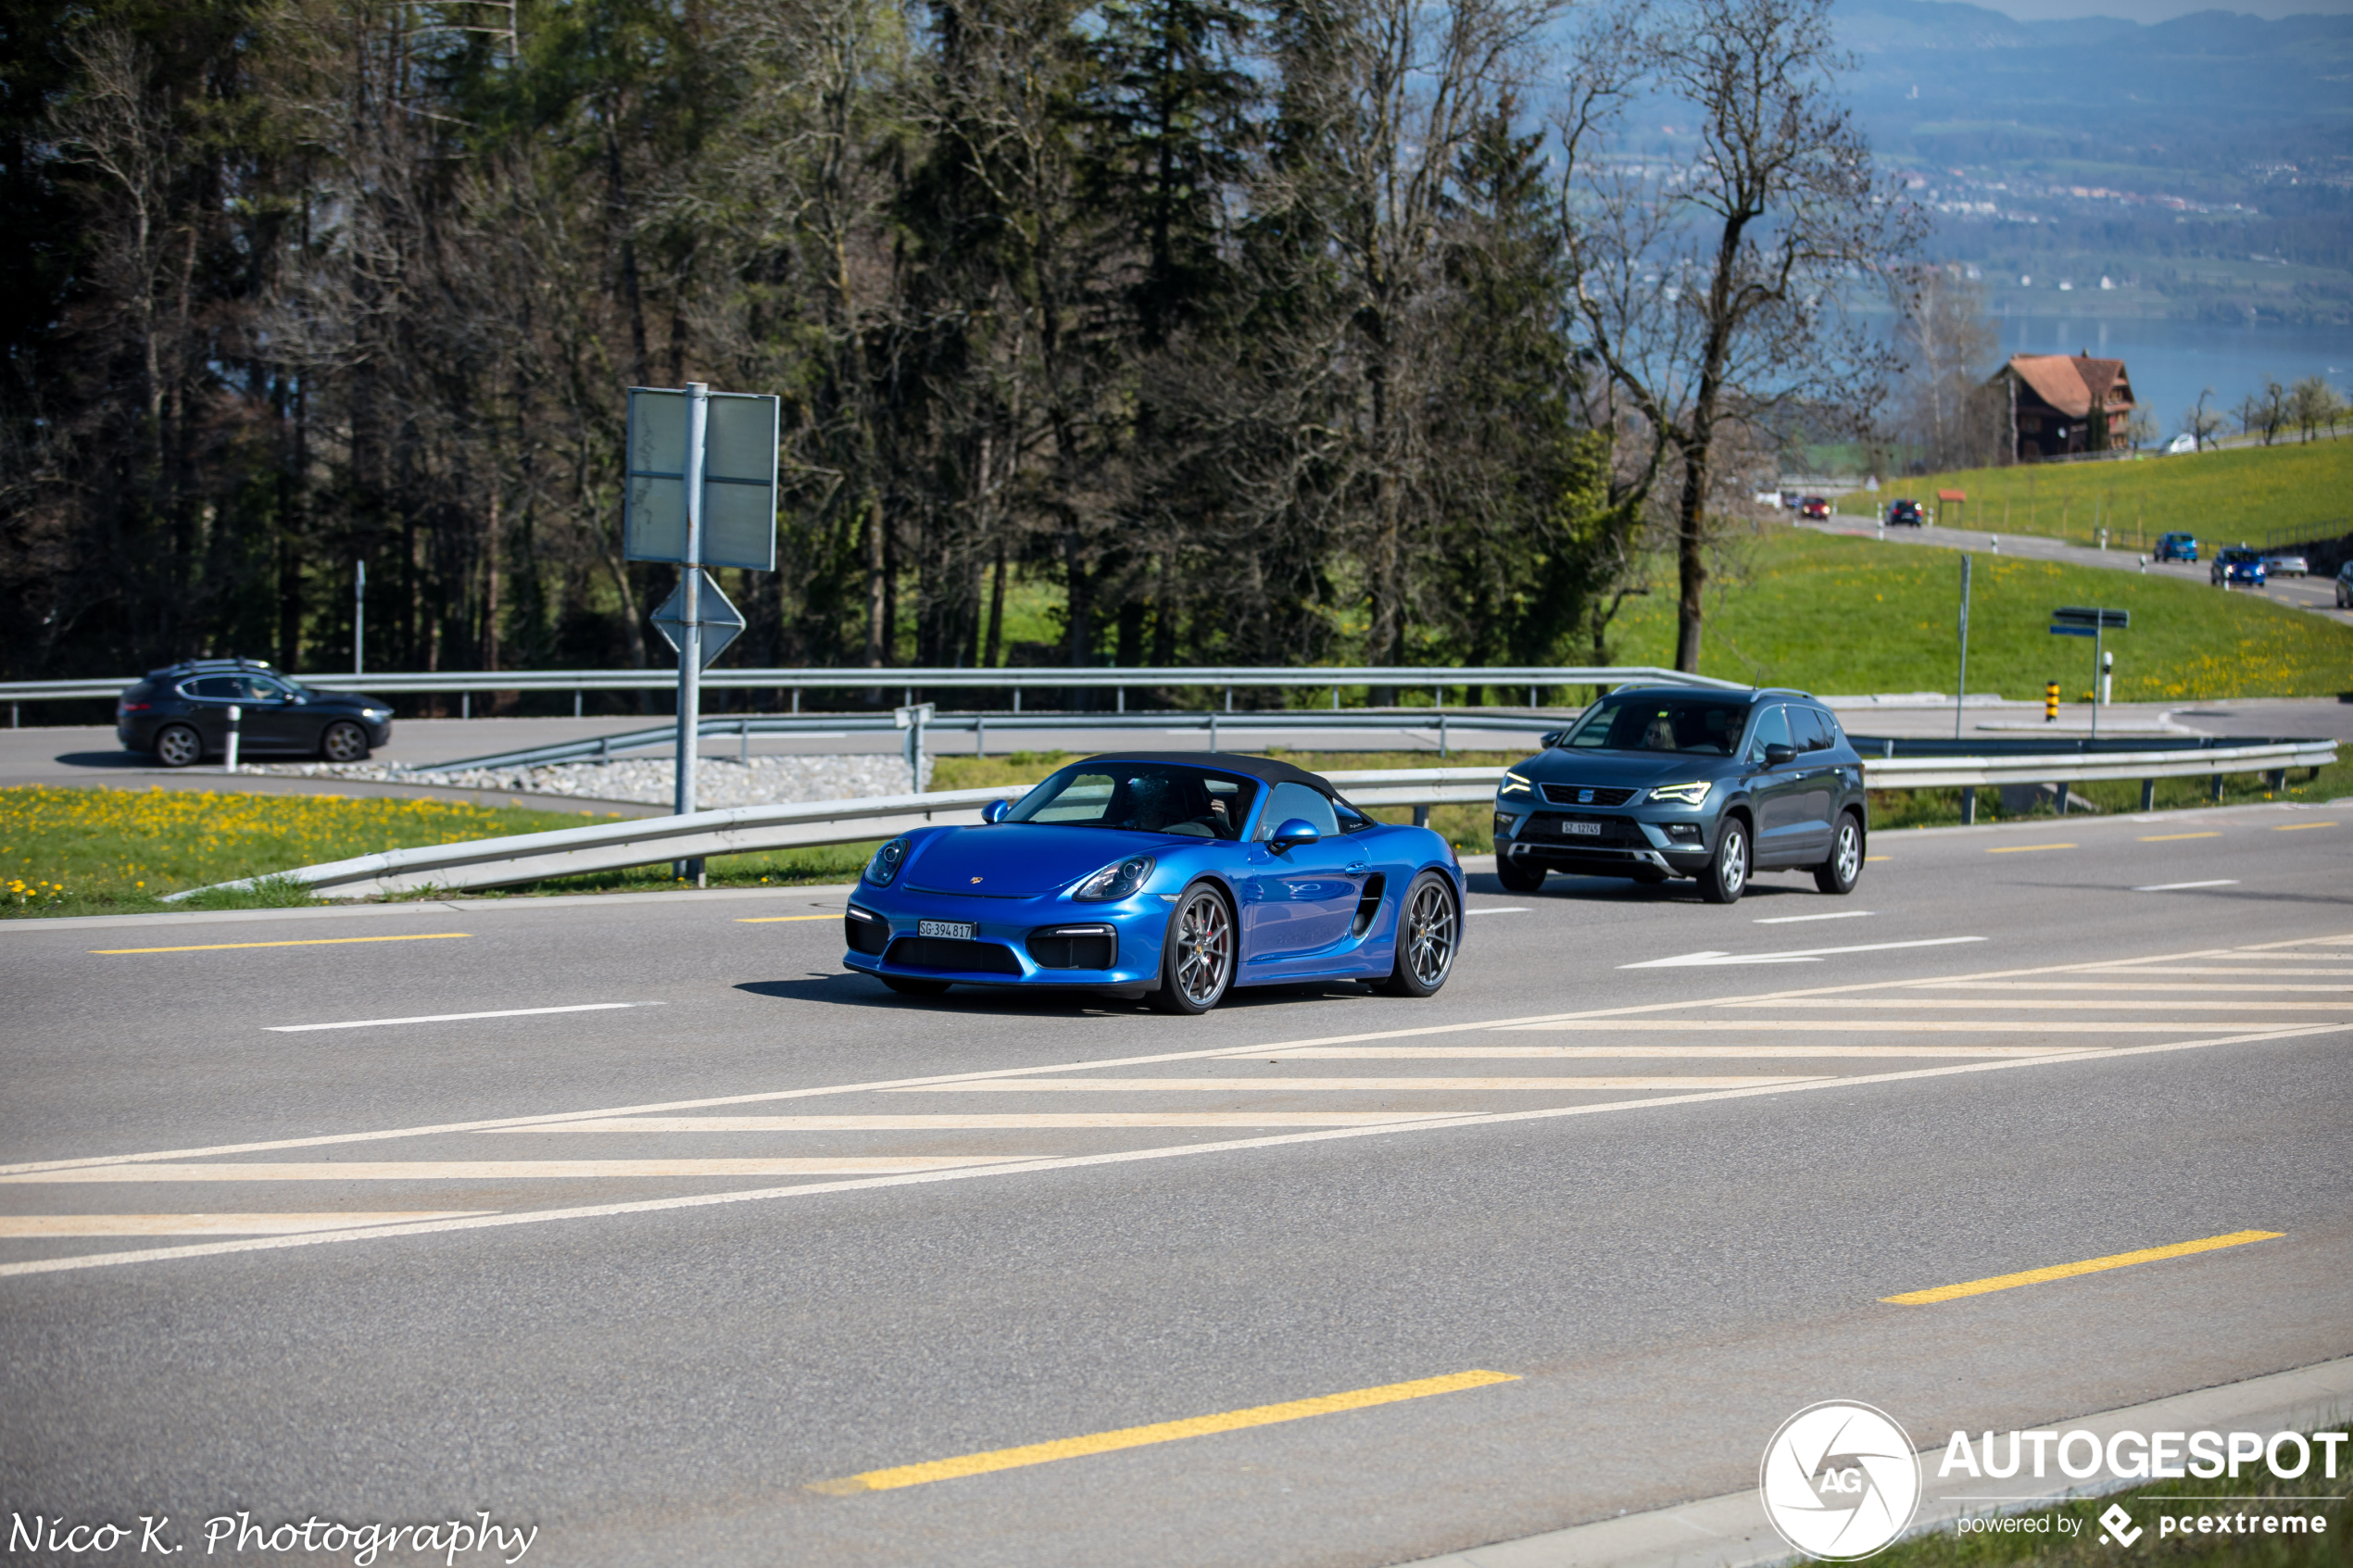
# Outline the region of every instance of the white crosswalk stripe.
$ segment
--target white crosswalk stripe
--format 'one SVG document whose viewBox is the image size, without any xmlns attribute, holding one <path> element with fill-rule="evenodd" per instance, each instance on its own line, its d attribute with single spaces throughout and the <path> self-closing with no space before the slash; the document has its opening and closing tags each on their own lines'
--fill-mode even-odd
<svg viewBox="0 0 2353 1568">
<path fill-rule="evenodd" d="M 1285 1041 L 911 1078 L 812 1085 L 652 1104 L 0 1166 L 11 1209 L 59 1188 L 137 1199 L 119 1213 L 0 1213 L 0 1275 L 959 1181 L 1018 1178 L 1030 1172 L 1366 1137 L 1438 1135 L 1456 1128 L 1613 1114 L 1652 1107 L 2081 1063 L 2353 1031 L 2353 936 L 2083 963 L 1798 988 Z M 272 1183 L 317 1197 L 284 1211 L 175 1212 L 174 1189 L 226 1182 Z M 664 1157 L 660 1145 L 604 1143 L 648 1157 L 539 1158 L 556 1132 L 578 1140 L 692 1137 L 713 1156 Z M 414 1183 L 445 1205 L 387 1210 L 334 1208 L 335 1194 Z M 293 1150 L 424 1139 L 415 1159 L 285 1158 Z M 1015 1106 L 1003 1111 L 900 1111 L 905 1096 L 979 1096 Z M 88 1243 L 180 1238 L 182 1245 L 44 1256 L 10 1249 L 77 1238 Z M 600 1182 L 612 1200 L 560 1206 L 527 1184 Z M 1571 1071 L 1465 1075 L 1445 1063 L 1575 1062 Z M 1110 1110 L 1045 1110 L 1075 1094 L 1110 1099 Z M 842 1111 L 782 1110 L 779 1101 L 843 1102 Z M 463 1207 L 469 1186 L 497 1208 Z M 452 1159 L 454 1135 L 481 1157 Z M 1152 1140 L 1186 1131 L 1230 1137 Z M 1169 1109 L 1170 1096 L 1207 1104 Z"/>
</svg>

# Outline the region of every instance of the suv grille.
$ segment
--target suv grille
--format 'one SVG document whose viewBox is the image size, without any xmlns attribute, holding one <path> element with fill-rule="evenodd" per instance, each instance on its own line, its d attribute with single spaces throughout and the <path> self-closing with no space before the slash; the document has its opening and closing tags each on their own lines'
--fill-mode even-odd
<svg viewBox="0 0 2353 1568">
<path fill-rule="evenodd" d="M 1012 951 L 1000 943 L 942 938 L 900 937 L 889 947 L 887 961 L 901 967 L 1019 975 L 1023 971 Z"/>
<path fill-rule="evenodd" d="M 1541 785 L 1545 799 L 1551 804 L 1606 807 L 1624 805 L 1636 793 L 1632 788 L 1580 785 L 1547 783 Z"/>
<path fill-rule="evenodd" d="M 1583 814 L 1536 813 L 1529 819 L 1521 838 L 1525 841 L 1543 840 L 1568 847 L 1649 848 L 1649 841 L 1629 819 Z M 1599 823 L 1600 833 L 1569 833 L 1565 824 L 1573 822 Z"/>
</svg>

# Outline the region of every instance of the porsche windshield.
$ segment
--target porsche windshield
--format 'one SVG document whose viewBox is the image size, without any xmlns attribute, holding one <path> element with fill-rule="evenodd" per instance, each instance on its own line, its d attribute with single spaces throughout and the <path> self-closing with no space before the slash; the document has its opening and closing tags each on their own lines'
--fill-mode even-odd
<svg viewBox="0 0 2353 1568">
<path fill-rule="evenodd" d="M 1699 696 L 1645 695 L 1606 697 L 1588 710 L 1562 742 L 1567 748 L 1677 752 L 1722 757 L 1731 755 L 1737 746 L 1750 709 L 1748 703 Z"/>
<path fill-rule="evenodd" d="M 1162 763 L 1088 762 L 1062 770 L 1039 784 L 1010 809 L 1003 821 L 1155 833 L 1232 841 L 1238 839 L 1260 786 L 1251 778 Z"/>
</svg>

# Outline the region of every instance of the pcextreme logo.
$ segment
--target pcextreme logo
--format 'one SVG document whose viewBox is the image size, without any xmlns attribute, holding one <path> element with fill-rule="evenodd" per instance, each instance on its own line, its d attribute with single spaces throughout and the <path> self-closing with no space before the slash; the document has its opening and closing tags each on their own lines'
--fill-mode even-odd
<svg viewBox="0 0 2353 1568">
<path fill-rule="evenodd" d="M 1768 1441 L 1760 1468 L 1760 1494 L 1768 1517 L 1782 1538 L 1800 1552 L 1827 1561 L 1852 1561 L 1876 1554 L 1905 1532 L 1916 1513 L 1923 1485 L 1913 1444 L 1898 1424 L 1875 1407 L 1847 1401 L 1827 1401 L 1810 1406 L 1790 1418 Z"/>
<path fill-rule="evenodd" d="M 2129 1512 L 2120 1504 L 2111 1504 L 2099 1517 L 2099 1523 L 2106 1528 L 2100 1538 L 2104 1542 L 2130 1548 L 2145 1532 L 2143 1528 L 2134 1524 Z"/>
</svg>

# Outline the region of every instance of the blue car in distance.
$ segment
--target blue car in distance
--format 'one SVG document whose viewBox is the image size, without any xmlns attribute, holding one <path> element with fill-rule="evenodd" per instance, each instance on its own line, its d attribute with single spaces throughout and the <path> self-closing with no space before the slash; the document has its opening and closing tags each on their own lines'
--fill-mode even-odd
<svg viewBox="0 0 2353 1568">
<path fill-rule="evenodd" d="M 2236 586 L 2265 587 L 2268 575 L 2266 563 L 2259 552 L 2246 547 L 2233 547 L 2219 550 L 2210 568 L 2209 576 L 2211 584 L 2225 587 Z"/>
<path fill-rule="evenodd" d="M 2195 536 L 2187 533 L 2171 532 L 2161 534 L 2154 549 L 2154 558 L 2160 562 L 2180 560 L 2196 564 L 2198 558 L 2198 543 Z"/>
<path fill-rule="evenodd" d="M 1443 985 L 1461 946 L 1465 886 L 1452 846 L 1428 828 L 1381 823 L 1354 809 L 1323 777 L 1265 757 L 1206 754 L 1098 756 L 1063 767 L 1013 803 L 991 802 L 980 825 L 924 827 L 884 844 L 866 867 L 845 911 L 846 963 L 904 995 L 937 996 L 956 985 L 1115 992 L 1146 997 L 1163 1011 L 1205 1013 L 1236 986 L 1350 979 L 1372 982 L 1394 996 L 1428 997 Z"/>
</svg>

